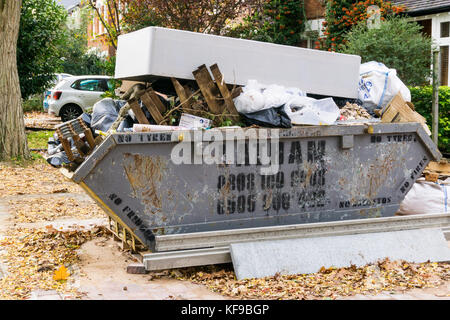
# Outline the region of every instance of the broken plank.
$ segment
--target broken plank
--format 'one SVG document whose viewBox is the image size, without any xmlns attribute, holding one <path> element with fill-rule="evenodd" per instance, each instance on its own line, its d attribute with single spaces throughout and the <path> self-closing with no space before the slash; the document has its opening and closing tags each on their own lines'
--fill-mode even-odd
<svg viewBox="0 0 450 320">
<path fill-rule="evenodd" d="M 164 120 L 164 118 L 158 108 L 155 104 L 149 93 L 150 92 L 146 92 L 141 96 L 141 100 L 157 124 L 167 124 Z"/>
<path fill-rule="evenodd" d="M 164 114 L 166 112 L 166 108 L 162 102 L 161 101 L 158 94 L 151 88 L 149 88 L 146 92 L 151 99 L 152 99 L 153 103 L 157 108 L 161 114 Z"/>
<path fill-rule="evenodd" d="M 224 81 L 224 80 L 223 76 L 217 64 L 215 64 L 209 67 L 212 73 L 218 87 L 224 100 L 226 108 L 227 108 L 228 112 L 232 115 L 238 116 L 239 115 L 237 110 L 231 97 L 231 93 L 228 89 L 227 85 Z"/>
<path fill-rule="evenodd" d="M 220 104 L 217 99 L 218 90 L 209 73 L 205 65 L 203 65 L 193 72 L 194 77 L 202 93 L 202 94 L 206 101 L 209 109 L 213 114 L 221 114 L 224 108 L 223 104 Z"/>
<path fill-rule="evenodd" d="M 150 124 L 143 111 L 142 111 L 140 106 L 137 100 L 136 99 L 132 99 L 127 102 L 135 115 L 137 120 L 138 120 L 139 124 Z"/>
<path fill-rule="evenodd" d="M 180 104 L 181 103 L 185 105 L 182 105 L 188 109 L 192 108 L 191 107 L 191 99 L 189 99 L 190 95 L 180 83 L 179 83 L 177 79 L 173 78 L 171 78 L 174 88 L 180 100 Z"/>
</svg>

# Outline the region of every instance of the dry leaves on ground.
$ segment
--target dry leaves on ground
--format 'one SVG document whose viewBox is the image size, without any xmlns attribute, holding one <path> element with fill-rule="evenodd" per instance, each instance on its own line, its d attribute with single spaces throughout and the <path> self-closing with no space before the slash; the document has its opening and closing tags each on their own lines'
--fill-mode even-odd
<svg viewBox="0 0 450 320">
<path fill-rule="evenodd" d="M 23 223 L 28 223 L 42 221 L 51 221 L 60 218 L 73 218 L 88 219 L 106 217 L 103 211 L 92 199 L 78 199 L 70 197 L 38 197 L 40 198 L 19 199 L 9 200 L 10 210 L 9 210 L 16 222 Z"/>
<path fill-rule="evenodd" d="M 36 194 L 69 193 L 84 193 L 82 189 L 60 173 L 58 170 L 45 163 L 34 163 L 31 165 L 24 167 L 11 165 L 4 163 L 0 163 L 0 198 L 3 197 L 13 195 Z"/>
<path fill-rule="evenodd" d="M 68 268 L 70 275 L 74 274 L 74 270 L 70 270 L 78 260 L 77 249 L 84 243 L 96 237 L 102 237 L 107 235 L 108 231 L 102 227 L 97 227 L 89 231 L 58 231 L 50 226 L 43 229 L 29 229 L 21 228 L 9 230 L 5 238 L 0 241 L 0 245 L 3 250 L 1 257 L 9 272 L 0 280 L 0 299 L 27 299 L 33 290 L 55 290 L 72 298 L 81 298 L 82 294 L 73 286 L 73 277 L 69 276 L 67 281 L 54 280 L 55 271 L 62 266 Z"/>
<path fill-rule="evenodd" d="M 212 291 L 235 298 L 244 299 L 335 299 L 340 296 L 352 296 L 358 294 L 375 294 L 385 291 L 402 291 L 414 288 L 436 287 L 446 281 L 450 280 L 450 264 L 442 263 L 410 263 L 402 261 L 392 261 L 386 259 L 377 263 L 358 268 L 354 266 L 347 268 L 322 268 L 321 272 L 310 274 L 284 275 L 255 279 L 236 280 L 234 272 L 229 266 L 225 267 L 211 266 L 199 268 L 187 268 L 157 273 L 152 277 L 169 276 L 182 280 L 186 280 L 207 286 Z"/>
<path fill-rule="evenodd" d="M 61 123 L 61 119 L 58 117 L 46 113 L 35 111 L 31 111 L 33 112 L 27 112 L 24 114 L 24 118 L 25 126 L 31 128 L 36 128 L 49 129 L 51 130 L 55 128 L 55 126 Z"/>
</svg>

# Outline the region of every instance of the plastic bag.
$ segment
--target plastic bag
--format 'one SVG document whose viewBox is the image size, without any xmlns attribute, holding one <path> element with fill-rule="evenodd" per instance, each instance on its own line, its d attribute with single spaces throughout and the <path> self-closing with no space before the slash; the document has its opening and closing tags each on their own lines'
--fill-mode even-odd
<svg viewBox="0 0 450 320">
<path fill-rule="evenodd" d="M 400 92 L 405 101 L 411 101 L 411 95 L 409 90 L 403 82 L 398 77 L 395 69 L 389 69 L 382 63 L 372 61 L 360 65 L 360 79 L 358 87 L 358 94 L 359 98 L 363 103 L 363 107 L 371 113 L 372 113 L 374 109 L 382 109 Z"/>
<path fill-rule="evenodd" d="M 286 114 L 284 105 L 279 107 L 266 109 L 251 113 L 246 113 L 242 114 L 243 119 L 246 125 L 250 126 L 254 124 L 265 127 L 291 128 L 291 122 L 290 117 Z"/>
<path fill-rule="evenodd" d="M 234 101 L 236 108 L 239 113 L 251 113 L 267 109 L 281 106 L 296 97 L 305 96 L 306 94 L 298 88 L 286 88 L 282 86 L 274 84 L 268 86 L 257 82 L 256 80 L 249 80 L 247 84 L 243 89 L 243 91 Z"/>
<path fill-rule="evenodd" d="M 116 101 L 111 98 L 106 98 L 101 100 L 94 104 L 92 113 L 91 124 L 91 128 L 94 130 L 107 131 L 111 126 L 118 116 L 119 111 L 123 104 L 125 104 L 125 101 Z"/>
<path fill-rule="evenodd" d="M 450 178 L 443 180 L 438 180 L 438 183 L 434 182 L 426 181 L 425 178 L 419 178 L 415 183 L 402 202 L 401 202 L 399 210 L 396 214 L 401 215 L 427 214 L 446 213 L 450 212 L 449 204 L 450 186 Z"/>
<path fill-rule="evenodd" d="M 332 98 L 328 98 L 319 100 L 307 97 L 297 97 L 289 101 L 285 106 L 285 111 L 291 120 L 292 124 L 305 125 L 329 125 L 334 123 L 340 116 L 340 110 L 335 103 Z"/>
</svg>

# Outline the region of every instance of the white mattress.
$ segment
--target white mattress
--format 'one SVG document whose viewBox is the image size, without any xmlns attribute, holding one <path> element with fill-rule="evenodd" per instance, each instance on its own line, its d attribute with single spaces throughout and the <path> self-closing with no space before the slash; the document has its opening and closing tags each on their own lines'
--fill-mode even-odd
<svg viewBox="0 0 450 320">
<path fill-rule="evenodd" d="M 157 27 L 148 27 L 138 31 L 119 36 L 116 62 L 115 77 L 119 79 L 152 81 L 156 77 L 174 77 L 182 79 L 194 79 L 192 73 L 197 67 L 204 64 L 208 67 L 216 62 L 224 76 L 225 82 L 230 84 L 245 85 L 249 79 L 253 79 L 264 84 L 275 84 L 291 87 L 296 87 L 308 93 L 351 98 L 357 98 L 357 91 L 361 58 L 357 56 L 274 44 L 198 33 Z"/>
</svg>

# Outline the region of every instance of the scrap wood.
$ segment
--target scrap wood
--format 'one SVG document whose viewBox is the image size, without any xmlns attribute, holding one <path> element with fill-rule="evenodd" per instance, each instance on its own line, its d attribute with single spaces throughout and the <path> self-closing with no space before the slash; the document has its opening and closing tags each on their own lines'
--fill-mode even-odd
<svg viewBox="0 0 450 320">
<path fill-rule="evenodd" d="M 440 162 L 430 161 L 430 162 L 423 172 L 426 180 L 429 181 L 433 182 L 437 182 L 439 178 L 444 177 L 450 177 L 450 163 L 449 163 L 445 160 L 441 160 Z"/>
<path fill-rule="evenodd" d="M 150 124 L 150 123 L 146 117 L 140 106 L 140 105 L 137 100 L 138 99 L 133 98 L 128 101 L 128 103 L 133 112 L 137 119 L 139 124 Z"/>
<path fill-rule="evenodd" d="M 189 97 L 188 91 L 186 91 L 187 88 L 181 85 L 178 80 L 172 77 L 171 80 L 177 94 L 180 100 L 180 103 L 183 104 L 188 108 L 190 108 L 192 103 L 191 99 L 187 98 Z"/>
<path fill-rule="evenodd" d="M 209 67 L 213 75 L 217 85 L 224 100 L 226 108 L 230 114 L 234 115 L 234 117 L 239 117 L 239 114 L 236 108 L 232 99 L 230 91 L 228 89 L 227 85 L 224 81 L 223 75 L 222 74 L 217 64 L 215 64 Z"/>
<path fill-rule="evenodd" d="M 164 118 L 161 113 L 162 112 L 161 110 L 166 108 L 163 106 L 159 106 L 160 104 L 163 105 L 162 104 L 158 97 L 153 90 L 154 89 L 149 89 L 141 96 L 141 100 L 157 124 L 167 124 L 164 120 Z M 155 102 L 158 100 L 159 104 Z"/>
<path fill-rule="evenodd" d="M 399 92 L 388 104 L 382 113 L 381 121 L 386 123 L 387 122 L 419 122 L 427 133 L 429 135 L 431 135 L 431 132 L 426 123 L 426 119 L 410 107 L 403 98 Z"/>
<path fill-rule="evenodd" d="M 210 74 L 208 70 L 204 64 L 192 72 L 197 83 L 202 93 L 202 94 L 206 101 L 209 109 L 213 114 L 222 114 L 224 107 L 223 103 L 218 103 L 220 96 L 219 91 L 216 85 L 212 79 Z"/>
</svg>

